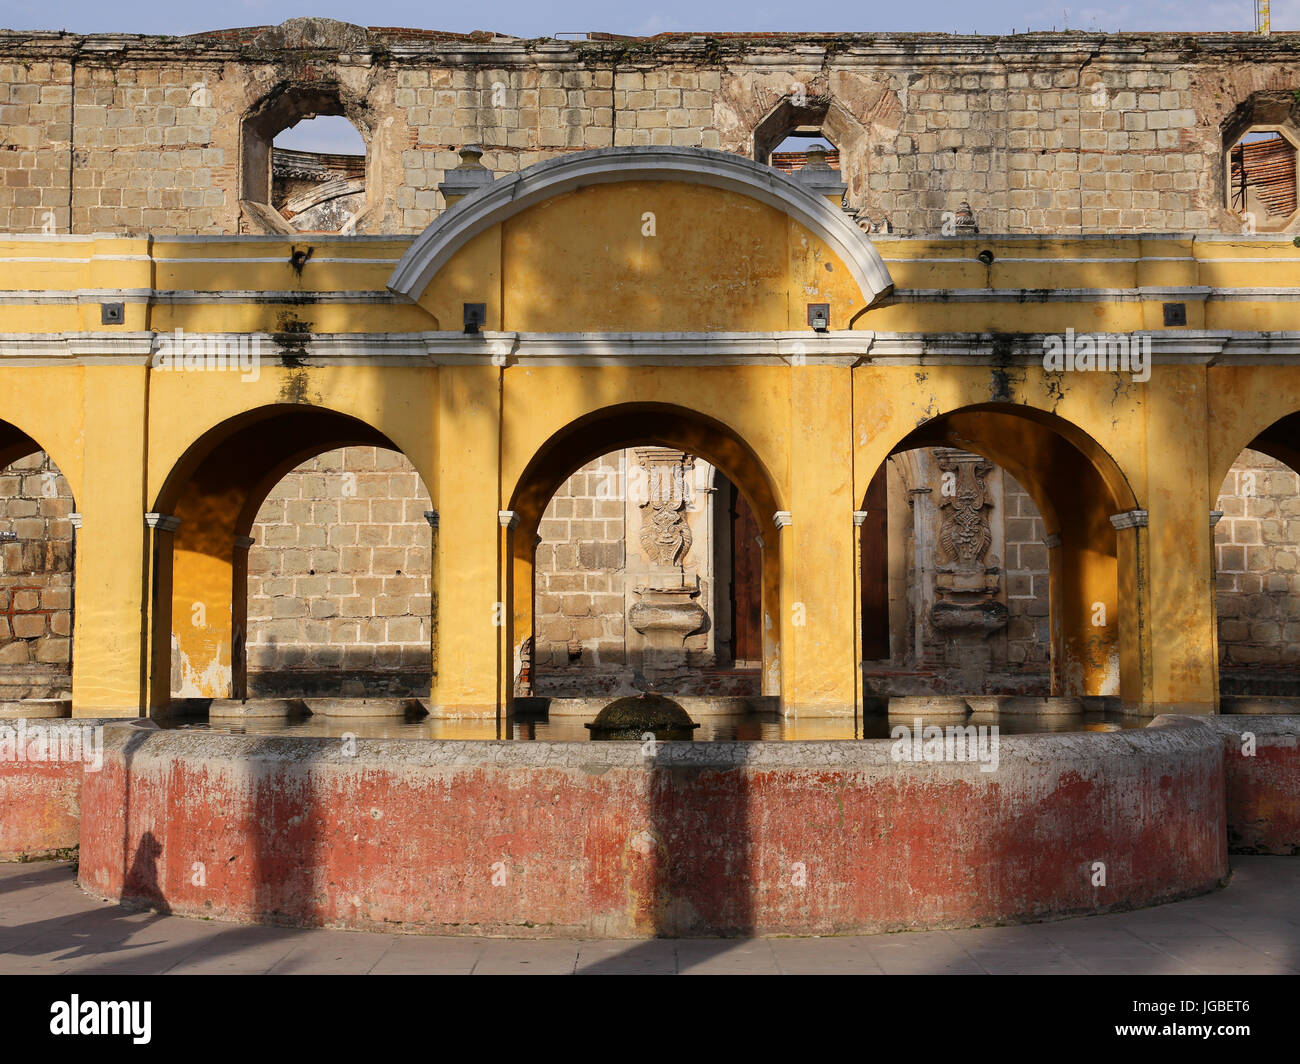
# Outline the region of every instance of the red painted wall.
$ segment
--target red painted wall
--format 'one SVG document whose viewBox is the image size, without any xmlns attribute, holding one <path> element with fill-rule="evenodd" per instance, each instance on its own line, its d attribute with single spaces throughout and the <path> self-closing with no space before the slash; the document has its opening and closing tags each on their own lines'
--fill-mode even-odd
<svg viewBox="0 0 1300 1064">
<path fill-rule="evenodd" d="M 1182 723 L 1122 733 L 1004 737 L 999 771 L 984 774 L 973 764 L 898 764 L 889 760 L 890 742 L 662 745 L 657 763 L 643 762 L 638 744 L 362 742 L 352 758 L 333 740 L 204 735 L 131 726 L 110 730 L 104 771 L 86 777 L 81 882 L 90 892 L 216 918 L 451 933 L 621 936 L 862 932 L 907 927 L 956 926 L 1130 907 L 1212 889 L 1227 876 L 1223 743 L 1215 731 Z M 1093 862 L 1105 862 L 1106 886 L 1093 886 Z"/>
<path fill-rule="evenodd" d="M 1231 853 L 1300 855 L 1300 718 L 1276 716 L 1225 716 L 1213 719 L 1213 725 L 1224 737 L 1225 757 L 1228 845 Z"/>
</svg>

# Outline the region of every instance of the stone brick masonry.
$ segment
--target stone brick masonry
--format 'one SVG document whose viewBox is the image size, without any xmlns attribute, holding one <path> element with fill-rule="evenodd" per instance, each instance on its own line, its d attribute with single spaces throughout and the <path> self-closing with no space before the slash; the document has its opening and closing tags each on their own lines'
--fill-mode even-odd
<svg viewBox="0 0 1300 1064">
<path fill-rule="evenodd" d="M 419 476 L 401 454 L 379 448 L 355 447 L 329 452 L 301 466 L 281 480 L 257 512 L 249 555 L 248 654 L 250 696 L 304 694 L 347 696 L 428 695 L 430 679 L 431 529 L 424 515 L 431 503 Z"/>
<path fill-rule="evenodd" d="M 68 516 L 74 511 L 69 485 L 45 454 L 37 453 L 0 470 L 0 532 L 11 532 L 16 539 L 0 542 L 0 699 L 58 697 L 70 691 L 72 602 L 73 528 Z"/>
<path fill-rule="evenodd" d="M 426 227 L 444 205 L 437 186 L 465 142 L 485 145 L 484 164 L 506 174 L 565 152 L 621 145 L 698 145 L 762 158 L 793 127 L 817 127 L 839 150 L 851 208 L 899 233 L 934 232 L 965 199 L 985 232 L 1241 231 L 1226 202 L 1223 137 L 1267 95 L 1278 122 L 1288 115 L 1300 36 L 1053 33 L 1002 37 L 877 34 L 669 34 L 639 39 L 595 35 L 588 41 L 526 40 L 497 34 L 367 29 L 323 19 L 297 19 L 280 26 L 206 33 L 184 38 L 0 32 L 0 231 L 226 233 L 267 231 L 241 182 L 241 128 L 251 116 L 283 128 L 305 110 L 347 115 L 367 142 L 367 204 L 358 232 L 413 233 Z"/>
</svg>

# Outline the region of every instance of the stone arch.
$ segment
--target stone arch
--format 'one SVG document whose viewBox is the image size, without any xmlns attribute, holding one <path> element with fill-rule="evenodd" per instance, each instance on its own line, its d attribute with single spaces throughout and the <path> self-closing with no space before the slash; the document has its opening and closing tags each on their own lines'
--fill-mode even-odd
<svg viewBox="0 0 1300 1064">
<path fill-rule="evenodd" d="M 263 500 L 285 475 L 305 461 L 344 446 L 371 446 L 404 453 L 388 436 L 358 418 L 332 410 L 299 404 L 274 404 L 236 415 L 207 430 L 189 446 L 166 478 L 147 519 L 152 527 L 155 579 L 150 598 L 151 617 L 150 704 L 154 709 L 168 704 L 179 665 L 195 681 L 203 697 L 245 697 L 247 664 L 243 659 L 243 639 L 246 633 L 248 536 Z M 183 615 L 203 605 L 203 624 L 186 624 Z"/>
<path fill-rule="evenodd" d="M 779 610 L 780 586 L 780 537 L 775 533 L 783 505 L 776 483 L 755 453 L 734 430 L 711 417 L 669 404 L 627 403 L 595 410 L 554 432 L 531 458 L 510 494 L 510 512 L 518 521 L 511 529 L 510 548 L 513 561 L 509 643 L 516 653 L 533 632 L 534 602 L 534 559 L 538 525 L 550 499 L 571 474 L 596 457 L 636 445 L 654 445 L 681 450 L 703 459 L 733 482 L 755 514 L 763 537 L 761 608 L 764 622 L 762 694 L 780 694 Z"/>
<path fill-rule="evenodd" d="M 272 204 L 272 148 L 275 137 L 302 119 L 336 115 L 345 117 L 359 133 L 366 147 L 364 180 L 337 179 L 327 188 L 318 190 L 320 200 L 365 192 L 364 203 L 344 229 L 350 233 L 376 206 L 379 200 L 379 152 L 374 150 L 375 124 L 367 98 L 336 79 L 309 83 L 287 79 L 278 82 L 247 109 L 240 121 L 239 148 L 240 154 L 238 198 L 243 215 L 257 232 L 297 235 L 298 231 Z M 296 204 L 299 214 L 314 205 L 314 201 Z"/>
<path fill-rule="evenodd" d="M 892 291 L 892 277 L 868 236 L 841 210 L 786 175 L 737 155 L 706 149 L 678 147 L 628 147 L 577 152 L 532 166 L 518 173 L 502 177 L 455 204 L 419 235 L 394 269 L 387 283 L 390 290 L 412 301 L 417 300 L 441 268 L 466 244 L 489 228 L 541 202 L 585 186 L 646 180 L 695 183 L 735 192 L 781 210 L 814 232 L 843 260 L 869 307 Z"/>
<path fill-rule="evenodd" d="M 779 100 L 756 125 L 752 136 L 755 161 L 766 166 L 769 162 L 773 149 L 791 133 L 802 127 L 817 127 L 839 152 L 841 179 L 849 186 L 851 195 L 856 199 L 866 190 L 870 146 L 867 128 L 829 92 L 822 94 L 810 94 L 798 99 L 791 95 Z"/>
<path fill-rule="evenodd" d="M 889 453 L 898 454 L 918 448 L 951 448 L 979 456 L 1006 469 L 1026 490 L 1044 519 L 1048 545 L 1051 622 L 1051 682 L 1054 695 L 1119 695 L 1127 701 L 1140 702 L 1141 650 L 1136 604 L 1136 529 L 1145 523 L 1145 514 L 1118 464 L 1105 449 L 1079 427 L 1055 414 L 1011 403 L 986 403 L 961 407 L 928 420 L 896 442 Z M 988 624 L 995 624 L 994 603 L 971 603 L 979 595 L 952 593 L 952 624 L 980 619 L 961 610 L 986 610 Z M 953 477 L 975 477 L 982 492 L 983 479 L 956 459 Z M 969 566 L 982 567 L 983 561 L 975 558 Z"/>
</svg>

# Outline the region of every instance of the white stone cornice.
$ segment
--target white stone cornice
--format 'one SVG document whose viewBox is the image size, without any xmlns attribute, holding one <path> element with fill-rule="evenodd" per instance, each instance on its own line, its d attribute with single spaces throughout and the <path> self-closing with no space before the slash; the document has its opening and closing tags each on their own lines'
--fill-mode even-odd
<svg viewBox="0 0 1300 1064">
<path fill-rule="evenodd" d="M 1148 511 L 1144 509 L 1134 509 L 1110 516 L 1109 521 L 1116 530 L 1121 530 L 1148 526 Z"/>
<path fill-rule="evenodd" d="M 986 333 L 890 333 L 845 329 L 824 333 L 798 330 L 777 332 L 553 333 L 484 332 L 470 337 L 460 331 L 430 331 L 411 333 L 182 333 L 184 342 L 196 342 L 203 351 L 221 351 L 233 341 L 249 344 L 263 368 L 275 366 L 284 354 L 316 364 L 395 366 L 448 365 L 603 366 L 789 365 L 795 372 L 803 365 L 857 366 L 980 365 L 1042 366 L 1047 334 L 996 336 Z M 1111 343 L 1137 337 L 1149 339 L 1152 364 L 1300 366 L 1300 331 L 1256 332 L 1172 329 L 1147 332 L 1085 334 Z M 148 364 L 153 354 L 174 347 L 174 332 L 0 333 L 0 363 L 7 366 L 74 364 Z"/>
</svg>

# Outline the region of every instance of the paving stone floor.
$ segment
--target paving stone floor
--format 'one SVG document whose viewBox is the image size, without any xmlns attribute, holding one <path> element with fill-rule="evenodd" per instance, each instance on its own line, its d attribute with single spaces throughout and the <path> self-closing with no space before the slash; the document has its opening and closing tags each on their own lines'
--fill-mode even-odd
<svg viewBox="0 0 1300 1064">
<path fill-rule="evenodd" d="M 0 974 L 310 973 L 431 974 L 649 974 L 942 973 L 987 974 L 1300 974 L 1300 857 L 1235 857 L 1230 886 L 1207 896 L 1134 912 L 1008 927 L 811 939 L 602 941 L 477 939 L 245 926 L 130 911 L 82 894 L 67 863 L 0 864 Z"/>
</svg>

